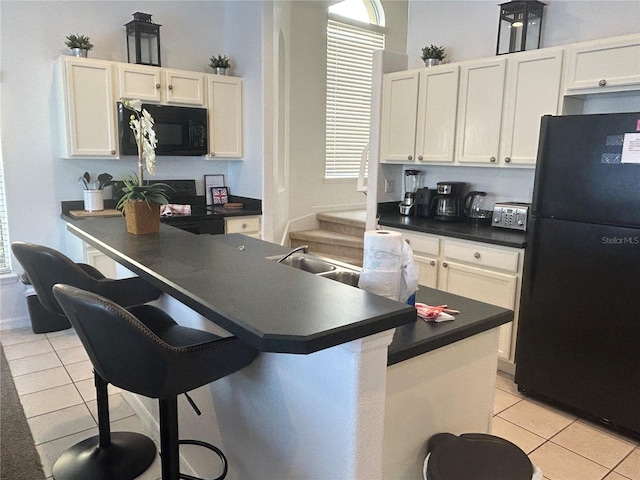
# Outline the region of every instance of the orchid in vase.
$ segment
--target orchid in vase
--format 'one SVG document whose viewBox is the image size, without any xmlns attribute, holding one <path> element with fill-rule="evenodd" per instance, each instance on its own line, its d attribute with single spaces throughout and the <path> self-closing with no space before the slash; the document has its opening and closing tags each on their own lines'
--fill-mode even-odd
<svg viewBox="0 0 640 480">
<path fill-rule="evenodd" d="M 157 139 L 153 126 L 154 120 L 147 110 L 143 108 L 141 100 L 137 99 L 128 99 L 120 98 L 121 104 L 133 112 L 130 117 L 129 125 L 134 134 L 138 149 L 137 176 L 136 174 L 123 178 L 124 186 L 121 191 L 123 194 L 115 208 L 122 209 L 131 201 L 144 200 L 150 208 L 150 202 L 155 202 L 159 204 L 168 204 L 168 199 L 164 191 L 166 184 L 157 183 L 150 185 L 144 185 L 143 175 L 145 168 L 150 175 L 155 175 L 155 166 Z"/>
</svg>

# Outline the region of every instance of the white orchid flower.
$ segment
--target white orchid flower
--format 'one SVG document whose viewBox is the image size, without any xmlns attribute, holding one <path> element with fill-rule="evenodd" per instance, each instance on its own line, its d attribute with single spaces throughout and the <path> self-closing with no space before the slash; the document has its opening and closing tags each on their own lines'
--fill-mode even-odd
<svg viewBox="0 0 640 480">
<path fill-rule="evenodd" d="M 135 112 L 135 114 L 130 116 L 129 124 L 134 134 L 138 148 L 139 157 L 138 166 L 138 174 L 140 185 L 144 184 L 143 183 L 142 175 L 144 166 L 151 175 L 155 175 L 155 161 L 156 157 L 155 150 L 157 143 L 156 133 L 153 127 L 154 123 L 154 119 L 148 111 L 142 107 L 142 102 L 138 99 L 127 99 L 121 98 L 120 101 L 125 107 Z"/>
</svg>

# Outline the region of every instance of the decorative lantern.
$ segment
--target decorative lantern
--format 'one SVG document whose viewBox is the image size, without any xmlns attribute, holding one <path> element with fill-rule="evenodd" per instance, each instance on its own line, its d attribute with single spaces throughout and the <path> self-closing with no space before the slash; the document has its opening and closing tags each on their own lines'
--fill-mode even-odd
<svg viewBox="0 0 640 480">
<path fill-rule="evenodd" d="M 543 16 L 543 11 L 545 3 L 535 0 L 526 0 L 522 1 L 513 1 L 500 4 L 500 14 L 496 55 L 536 49 L 540 47 L 541 32 Z"/>
<path fill-rule="evenodd" d="M 133 14 L 134 19 L 125 25 L 127 37 L 128 63 L 156 66 L 161 66 L 160 51 L 160 38 L 159 27 L 162 25 L 154 24 L 151 20 L 151 15 L 145 13 L 137 12 Z"/>
</svg>

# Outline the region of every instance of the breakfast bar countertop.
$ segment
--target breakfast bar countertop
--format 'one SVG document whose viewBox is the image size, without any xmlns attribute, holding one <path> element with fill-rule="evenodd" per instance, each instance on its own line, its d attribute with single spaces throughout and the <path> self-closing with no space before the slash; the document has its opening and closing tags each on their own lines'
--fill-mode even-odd
<svg viewBox="0 0 640 480">
<path fill-rule="evenodd" d="M 161 224 L 160 234 L 132 235 L 127 233 L 121 218 L 92 218 L 76 220 L 63 215 L 69 231 L 229 332 L 264 352 L 307 354 L 387 330 L 397 328 L 388 351 L 388 364 L 391 365 L 456 342 L 506 323 L 513 319 L 513 311 L 421 286 L 416 295 L 417 301 L 433 305 L 446 304 L 460 312 L 452 322 L 428 323 L 416 317 L 415 308 L 324 278 L 267 259 L 287 252 L 289 248 L 241 235 L 195 235 Z"/>
</svg>

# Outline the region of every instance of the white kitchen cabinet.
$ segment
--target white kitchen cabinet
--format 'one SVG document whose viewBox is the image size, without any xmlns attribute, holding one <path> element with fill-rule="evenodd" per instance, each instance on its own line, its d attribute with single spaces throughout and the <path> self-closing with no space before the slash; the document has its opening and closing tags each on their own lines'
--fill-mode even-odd
<svg viewBox="0 0 640 480">
<path fill-rule="evenodd" d="M 419 284 L 506 308 L 514 311 L 514 321 L 500 326 L 499 347 L 500 368 L 512 373 L 514 369 L 515 345 L 519 307 L 524 250 L 510 247 L 506 247 L 479 242 L 470 241 L 400 229 L 388 228 L 388 230 L 400 232 L 412 248 L 419 267 Z M 455 305 L 448 305 L 455 309 Z"/>
<path fill-rule="evenodd" d="M 449 163 L 454 161 L 454 150 L 459 67 L 455 65 L 444 65 L 436 67 L 387 74 L 384 79 L 381 136 L 381 158 L 383 163 Z"/>
<path fill-rule="evenodd" d="M 409 233 L 406 231 L 394 230 L 403 234 L 403 237 L 411 247 L 419 268 L 419 284 L 432 288 L 437 288 L 438 284 L 439 257 L 440 247 L 440 240 L 438 236 L 419 233 Z"/>
<path fill-rule="evenodd" d="M 103 253 L 83 242 L 83 248 L 84 262 L 98 269 L 105 277 L 113 279 L 117 278 L 116 262 Z"/>
<path fill-rule="evenodd" d="M 243 147 L 242 82 L 242 78 L 217 75 L 207 75 L 207 98 L 209 129 L 209 158 L 220 159 L 241 158 L 243 154 Z"/>
<path fill-rule="evenodd" d="M 62 131 L 61 146 L 61 158 L 96 158 L 107 157 L 114 158 L 118 157 L 115 101 L 113 93 L 112 62 L 66 56 L 60 58 L 56 65 L 57 75 L 60 86 L 59 96 L 61 104 L 59 125 Z"/>
<path fill-rule="evenodd" d="M 454 161 L 454 152 L 458 95 L 459 75 L 460 69 L 458 65 L 447 65 L 435 68 L 428 68 L 420 71 L 416 136 L 415 157 L 417 162 L 424 163 L 432 162 L 443 163 L 450 163 Z"/>
<path fill-rule="evenodd" d="M 412 70 L 385 74 L 383 82 L 383 95 L 381 137 L 381 162 L 386 163 L 414 163 L 417 114 L 419 75 L 419 70 Z"/>
<path fill-rule="evenodd" d="M 504 166 L 510 165 L 517 166 L 535 165 L 537 157 L 540 123 L 542 115 L 556 115 L 560 108 L 560 95 L 563 53 L 563 49 L 545 49 L 520 53 L 509 57 L 507 64 L 507 79 L 506 83 L 499 158 L 499 163 Z"/>
<path fill-rule="evenodd" d="M 461 70 L 456 148 L 456 157 L 458 162 L 463 163 L 497 164 L 499 151 L 506 67 L 506 57 L 493 60 L 483 60 L 462 63 Z"/>
<path fill-rule="evenodd" d="M 204 74 L 196 72 L 177 70 L 131 64 L 118 64 L 119 92 L 119 97 L 140 99 L 144 102 L 150 102 L 163 104 L 197 106 L 205 106 L 204 87 Z"/>
<path fill-rule="evenodd" d="M 636 90 L 640 89 L 640 34 L 634 34 L 571 45 L 567 47 L 568 58 L 565 83 L 565 91 L 566 95 L 614 92 Z"/>
<path fill-rule="evenodd" d="M 240 217 L 225 217 L 225 234 L 240 233 L 255 238 L 261 238 L 261 216 L 242 216 Z"/>
</svg>

